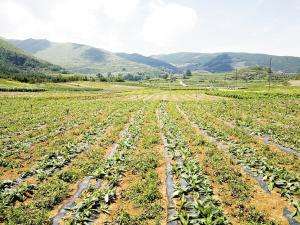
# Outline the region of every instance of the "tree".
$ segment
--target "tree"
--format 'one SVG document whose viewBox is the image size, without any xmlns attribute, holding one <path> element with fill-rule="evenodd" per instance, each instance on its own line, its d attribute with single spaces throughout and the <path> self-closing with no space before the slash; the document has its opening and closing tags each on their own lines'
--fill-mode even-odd
<svg viewBox="0 0 300 225">
<path fill-rule="evenodd" d="M 99 79 L 100 80 L 103 75 L 101 73 L 97 73 L 96 75 Z"/>
<path fill-rule="evenodd" d="M 119 74 L 115 77 L 114 81 L 115 79 L 115 82 L 124 82 L 125 81 L 122 75 L 120 74 Z"/>
<path fill-rule="evenodd" d="M 170 74 L 170 80 L 171 82 L 175 82 L 176 81 L 176 77 L 175 76 L 171 76 Z"/>
<path fill-rule="evenodd" d="M 187 76 L 192 76 L 192 74 L 190 70 L 187 70 L 185 74 Z"/>
<path fill-rule="evenodd" d="M 99 73 L 96 75 L 99 80 L 99 81 L 103 82 L 107 82 L 107 78 L 105 77 L 103 77 L 105 76 L 100 73 Z"/>
<path fill-rule="evenodd" d="M 105 77 L 107 77 L 107 81 L 110 82 L 113 80 L 112 73 L 111 72 L 107 72 L 107 76 Z"/>
<path fill-rule="evenodd" d="M 158 76 L 161 78 L 167 80 L 168 78 L 168 74 L 166 73 L 162 73 Z"/>
</svg>

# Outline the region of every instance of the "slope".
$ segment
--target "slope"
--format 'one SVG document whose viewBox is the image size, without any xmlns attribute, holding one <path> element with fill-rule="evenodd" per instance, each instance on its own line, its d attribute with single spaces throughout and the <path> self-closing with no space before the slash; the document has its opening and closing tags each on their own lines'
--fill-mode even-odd
<svg viewBox="0 0 300 225">
<path fill-rule="evenodd" d="M 149 57 L 144 56 L 140 54 L 135 53 L 131 54 L 125 53 L 116 53 L 118 56 L 127 60 L 132 61 L 138 63 L 144 64 L 155 68 L 159 68 L 166 69 L 172 72 L 179 72 L 178 68 L 175 66 L 169 63 L 164 62 L 164 61 Z"/>
<path fill-rule="evenodd" d="M 53 78 L 52 74 L 65 71 L 60 67 L 45 61 L 39 60 L 20 49 L 17 48 L 0 37 L 0 76 L 3 78 L 8 78 L 28 82 L 36 82 L 48 80 L 54 79 Z"/>
<path fill-rule="evenodd" d="M 72 43 L 61 43 L 51 42 L 46 40 L 30 39 L 21 41 L 19 40 L 10 40 L 14 45 L 28 51 L 32 53 L 37 57 L 48 61 L 52 63 L 57 64 L 66 68 L 71 71 L 87 74 L 105 73 L 109 72 L 116 73 L 121 72 L 125 73 L 134 72 L 158 72 L 158 69 L 147 65 L 128 60 L 113 53 L 102 49 L 92 47 L 87 45 Z"/>
<path fill-rule="evenodd" d="M 177 53 L 161 55 L 155 55 L 151 57 L 165 61 L 179 67 L 183 69 L 199 70 L 203 70 L 213 72 L 225 72 L 232 68 L 241 68 L 253 66 L 262 66 L 264 67 L 269 65 L 270 58 L 272 58 L 272 66 L 273 70 L 278 71 L 282 71 L 291 73 L 295 73 L 300 72 L 300 57 L 284 56 L 279 56 L 263 54 L 243 53 L 223 52 L 225 53 L 195 53 L 181 52 Z"/>
</svg>

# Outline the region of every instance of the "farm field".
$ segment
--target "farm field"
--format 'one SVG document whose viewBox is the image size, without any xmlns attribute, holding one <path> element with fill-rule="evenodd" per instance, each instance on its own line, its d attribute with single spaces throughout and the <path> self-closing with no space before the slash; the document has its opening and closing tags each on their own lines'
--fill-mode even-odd
<svg viewBox="0 0 300 225">
<path fill-rule="evenodd" d="M 300 88 L 291 86 L 274 86 L 268 91 L 266 87 L 258 86 L 240 90 L 216 89 L 201 89 L 190 85 L 184 86 L 181 82 L 169 83 L 107 83 L 84 81 L 55 84 L 26 84 L 2 79 L 0 83 L 0 165 L 0 224 L 120 224 L 124 225 L 149 224 L 187 225 L 198 224 L 208 225 L 237 224 L 296 225 L 300 223 Z"/>
</svg>

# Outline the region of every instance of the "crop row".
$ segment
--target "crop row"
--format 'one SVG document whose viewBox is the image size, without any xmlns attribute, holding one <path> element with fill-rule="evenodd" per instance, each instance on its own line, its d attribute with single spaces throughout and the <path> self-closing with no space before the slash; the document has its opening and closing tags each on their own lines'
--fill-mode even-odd
<svg viewBox="0 0 300 225">
<path fill-rule="evenodd" d="M 112 157 L 115 153 L 118 147 L 117 140 L 123 137 L 124 133 L 126 133 L 129 125 L 132 121 L 132 114 L 125 111 L 123 115 L 117 119 L 115 118 L 113 122 L 113 129 L 108 131 L 107 135 L 97 140 L 98 144 L 94 145 L 87 155 L 84 155 L 75 161 L 74 163 L 64 170 L 65 173 L 75 175 L 75 179 L 70 179 L 69 183 L 74 183 L 74 181 L 78 180 L 77 188 L 74 194 L 70 193 L 69 199 L 66 199 L 66 203 L 61 206 L 58 206 L 59 209 L 57 213 L 55 209 L 53 210 L 55 214 L 52 219 L 53 224 L 58 224 L 61 219 L 64 218 L 68 210 L 86 189 L 88 189 L 93 182 L 98 188 L 100 184 L 100 180 L 96 181 L 96 178 L 92 176 L 94 172 L 107 158 Z"/>
<path fill-rule="evenodd" d="M 278 188 L 283 196 L 288 197 L 299 194 L 299 178 L 296 172 L 299 164 L 295 163 L 300 160 L 293 158 L 289 158 L 290 162 L 287 161 L 288 155 L 284 158 L 264 145 L 260 145 L 255 140 L 240 129 L 229 127 L 221 123 L 216 123 L 217 120 L 212 117 L 204 117 L 203 113 L 199 107 L 190 104 L 188 108 L 193 119 L 200 127 L 207 130 L 210 135 L 220 140 L 230 144 L 230 153 L 242 164 L 247 167 L 256 174 L 263 177 L 268 184 L 270 189 L 271 190 L 274 185 Z M 187 104 L 183 106 L 187 111 Z M 288 163 L 290 165 L 284 165 Z"/>
<path fill-rule="evenodd" d="M 74 224 L 79 224 L 88 222 L 93 220 L 97 218 L 99 214 L 108 212 L 108 205 L 114 201 L 116 197 L 116 188 L 120 180 L 123 176 L 125 170 L 125 166 L 128 154 L 134 149 L 134 144 L 140 133 L 141 125 L 143 120 L 142 111 L 140 111 L 133 120 L 133 122 L 129 126 L 127 131 L 123 134 L 123 138 L 119 141 L 118 146 L 115 153 L 110 156 L 103 164 L 98 166 L 92 173 L 92 177 L 96 179 L 98 184 L 100 181 L 99 185 L 91 186 L 81 197 L 81 201 L 75 202 L 74 206 L 69 209 L 70 218 L 67 217 L 67 220 Z"/>
<path fill-rule="evenodd" d="M 3 200 L 0 208 L 3 210 L 7 208 L 5 215 L 11 211 L 15 214 L 20 207 L 13 209 L 12 203 L 16 202 L 29 201 L 28 197 L 32 198 L 33 204 L 29 204 L 34 208 L 39 205 L 41 201 L 44 202 L 39 196 L 48 189 L 47 194 L 43 194 L 45 195 L 53 196 L 51 201 L 47 202 L 48 206 L 43 203 L 43 207 L 50 209 L 61 201 L 63 197 L 67 195 L 68 183 L 70 182 L 74 182 L 80 174 L 85 173 L 96 167 L 92 164 L 98 163 L 97 158 L 98 160 L 99 151 L 92 146 L 97 143 L 98 139 L 105 143 L 110 144 L 103 138 L 108 134 L 105 130 L 117 123 L 121 125 L 125 122 L 120 119 L 126 115 L 132 110 L 132 106 L 128 106 L 121 114 L 116 112 L 110 115 L 102 124 L 98 124 L 90 130 L 86 131 L 86 135 L 84 139 L 76 145 L 71 148 L 55 153 L 52 158 L 48 155 L 41 160 L 34 168 L 34 174 L 29 173 L 27 179 L 32 175 L 40 179 L 34 182 L 38 185 L 32 185 L 27 182 L 23 184 L 17 182 L 3 181 L 2 183 L 2 187 L 5 191 L 1 192 L 1 199 Z M 89 155 L 92 159 L 84 158 L 79 161 L 75 158 L 82 155 Z M 71 168 L 75 169 L 74 165 L 82 171 L 79 173 Z M 63 168 L 70 167 L 70 169 L 60 172 Z M 47 183 L 52 186 L 50 190 L 46 184 Z M 44 211 L 40 210 L 36 213 L 41 213 Z M 28 181 L 32 182 L 32 177 Z M 61 188 L 56 188 L 58 184 Z M 25 206 L 22 206 L 23 210 Z M 27 212 L 30 209 L 26 209 Z"/>
<path fill-rule="evenodd" d="M 297 205 L 299 194 L 300 183 L 299 182 L 299 177 L 297 173 L 297 159 L 294 158 L 290 165 L 282 165 L 284 158 L 280 158 L 274 153 L 264 147 L 259 148 L 257 144 L 253 143 L 253 139 L 245 137 L 243 133 L 239 133 L 239 129 L 235 129 L 222 126 L 218 126 L 214 124 L 215 120 L 202 119 L 202 113 L 198 111 L 197 107 L 194 107 L 190 104 L 188 108 L 184 106 L 185 111 L 189 112 L 189 116 L 200 128 L 205 130 L 210 135 L 220 141 L 227 142 L 228 148 L 228 152 L 232 159 L 244 167 L 244 170 L 254 176 L 258 181 L 262 180 L 261 184 L 267 191 L 271 191 L 274 189 L 283 196 L 290 200 L 293 204 Z M 229 137 L 234 134 L 240 137 L 233 140 L 229 138 Z M 268 159 L 265 154 L 271 154 Z"/>
<path fill-rule="evenodd" d="M 51 147 L 52 143 L 59 142 L 59 138 L 73 131 L 80 129 L 86 129 L 84 127 L 90 124 L 97 123 L 97 119 L 102 116 L 106 113 L 110 113 L 110 109 L 107 111 L 103 111 L 102 108 L 105 107 L 105 104 L 100 104 L 96 107 L 90 108 L 91 112 L 83 113 L 85 112 L 78 112 L 74 114 L 62 118 L 62 121 L 57 119 L 54 115 L 49 116 L 46 127 L 35 132 L 21 137 L 15 136 L 12 138 L 7 138 L 7 140 L 2 142 L 3 150 L 1 153 L 1 161 L 2 166 L 7 168 L 20 166 L 29 159 L 33 160 L 32 159 L 32 154 L 36 154 L 40 151 L 45 155 L 45 145 L 47 145 L 47 148 Z M 64 122 L 63 119 L 67 119 Z M 60 146 L 63 143 L 59 143 Z"/>
<path fill-rule="evenodd" d="M 219 96 L 232 98 L 239 99 L 289 99 L 294 99 L 299 98 L 299 93 L 296 91 L 291 91 L 287 92 L 277 91 L 268 92 L 264 91 L 255 91 L 235 90 L 229 90 L 214 89 L 210 90 L 205 90 L 204 93 L 208 95 Z"/>
<path fill-rule="evenodd" d="M 58 121 L 62 118 L 70 115 L 73 117 L 80 116 L 84 113 L 93 112 L 95 108 L 101 105 L 101 101 L 89 101 L 61 100 L 57 100 L 41 98 L 42 99 L 36 98 L 9 98 L 7 99 L 0 99 L 2 106 L 2 116 L 4 120 L 1 121 L 1 125 L 4 129 L 1 130 L 1 136 L 6 135 L 14 136 L 30 132 L 34 128 L 38 128 L 44 125 L 51 126 L 50 122 L 54 123 Z"/>
<path fill-rule="evenodd" d="M 299 106 L 299 101 L 295 99 L 284 100 L 280 99 L 266 99 L 262 100 L 252 99 L 250 100 L 229 100 L 207 101 L 203 102 L 202 106 L 204 110 L 208 111 L 216 117 L 220 117 L 225 121 L 230 122 L 237 126 L 248 130 L 257 135 L 262 136 L 270 137 L 274 142 L 286 147 L 289 147 L 299 151 L 300 146 L 299 139 L 299 125 L 300 123 L 298 113 L 300 109 Z"/>
<path fill-rule="evenodd" d="M 175 217 L 171 219 L 175 221 L 178 220 L 182 224 L 227 224 L 228 220 L 224 215 L 222 209 L 219 207 L 220 203 L 214 197 L 213 192 L 209 178 L 204 172 L 202 167 L 200 166 L 199 161 L 195 159 L 193 154 L 184 139 L 180 130 L 168 115 L 165 109 L 165 103 L 162 103 L 159 114 L 160 119 L 163 126 L 163 132 L 166 139 L 166 147 L 168 154 L 170 154 L 172 158 L 172 171 L 174 176 L 173 179 L 176 184 L 175 191 L 173 194 L 173 198 L 175 198 L 177 203 L 176 209 L 177 213 Z"/>
<path fill-rule="evenodd" d="M 116 112 L 115 112 L 107 116 L 104 121 L 95 121 L 95 125 L 93 125 L 90 129 L 86 130 L 82 130 L 83 134 L 82 133 L 82 138 L 77 143 L 68 141 L 65 145 L 60 145 L 58 148 L 48 152 L 46 152 L 44 148 L 44 154 L 43 158 L 37 161 L 34 166 L 31 166 L 31 168 L 21 174 L 19 178 L 16 182 L 12 182 L 12 186 L 15 183 L 19 183 L 25 179 L 33 175 L 37 175 L 38 179 L 44 179 L 42 178 L 51 174 L 51 173 L 67 164 L 75 157 L 80 153 L 89 149 L 91 144 L 109 127 L 112 120 Z M 103 115 L 100 116 L 103 117 Z"/>
<path fill-rule="evenodd" d="M 164 215 L 164 205 L 163 194 L 165 190 L 163 183 L 164 178 L 163 169 L 163 162 L 161 156 L 161 152 L 160 133 L 155 114 L 158 102 L 152 102 L 147 105 L 144 122 L 140 132 L 140 136 L 135 145 L 135 149 L 129 154 L 125 164 L 125 171 L 124 176 L 119 184 L 116 191 L 117 195 L 117 200 L 110 208 L 109 213 L 100 219 L 101 223 L 106 224 L 138 224 L 142 225 L 151 224 L 162 224 Z M 96 225 L 99 221 L 95 221 Z"/>
<path fill-rule="evenodd" d="M 205 132 L 189 119 L 185 113 L 173 104 L 170 103 L 169 110 L 173 118 L 176 119 L 178 126 L 182 127 L 184 134 L 189 141 L 190 145 L 195 152 L 198 152 L 199 158 L 204 165 L 204 169 L 212 181 L 215 192 L 221 200 L 222 206 L 232 224 L 273 224 L 275 221 L 279 223 L 286 224 L 287 220 L 282 215 L 284 208 L 289 205 L 281 198 L 277 197 L 277 195 L 270 195 L 261 190 L 254 179 L 251 179 L 248 174 L 244 172 L 242 167 L 237 165 L 235 161 L 231 159 L 229 154 L 224 149 L 225 145 L 219 143 Z M 274 214 L 273 209 L 280 213 Z M 268 207 L 272 205 L 272 210 Z M 265 199 L 262 203 L 261 199 Z"/>
</svg>

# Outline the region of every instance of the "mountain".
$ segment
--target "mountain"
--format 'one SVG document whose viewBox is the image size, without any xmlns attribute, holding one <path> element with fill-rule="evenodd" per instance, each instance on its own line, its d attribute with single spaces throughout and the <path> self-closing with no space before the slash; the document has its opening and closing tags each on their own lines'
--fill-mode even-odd
<svg viewBox="0 0 300 225">
<path fill-rule="evenodd" d="M 47 48 L 51 45 L 51 42 L 45 39 L 41 39 L 37 40 L 33 39 L 27 39 L 23 41 L 19 40 L 9 40 L 10 42 L 18 48 L 20 48 L 27 52 L 33 53 L 33 54 L 38 52 L 39 51 L 43 50 Z"/>
<path fill-rule="evenodd" d="M 300 57 L 282 56 L 278 56 L 261 54 L 225 52 L 219 53 L 207 53 L 183 52 L 160 55 L 155 55 L 148 57 L 138 54 L 114 53 L 101 49 L 86 45 L 71 43 L 59 43 L 53 42 L 43 39 L 28 39 L 26 40 L 9 40 L 14 46 L 32 54 L 38 58 L 61 66 L 71 71 L 87 74 L 105 73 L 109 72 L 116 73 L 134 73 L 141 72 L 151 74 L 158 74 L 163 70 L 168 70 L 172 72 L 180 72 L 188 69 L 194 71 L 223 72 L 227 72 L 237 68 L 243 68 L 256 66 L 260 66 L 264 67 L 269 66 L 269 61 L 272 57 L 272 70 L 294 73 L 300 72 Z"/>
<path fill-rule="evenodd" d="M 35 57 L 16 47 L 0 37 L 0 77 L 13 79 L 28 82 L 42 81 L 54 79 L 52 75 L 58 72 L 65 72 L 61 67 L 36 58 Z"/>
<path fill-rule="evenodd" d="M 269 66 L 270 57 L 272 59 L 272 69 L 276 71 L 282 71 L 292 73 L 296 73 L 300 72 L 300 57 L 284 56 L 279 56 L 263 54 L 241 53 L 226 52 L 222 53 L 201 53 L 179 52 L 181 53 L 176 53 L 161 55 L 154 55 L 150 57 L 154 58 L 159 59 L 185 70 L 189 69 L 195 71 L 223 72 L 229 71 L 235 68 L 240 68 L 256 66 L 260 66 L 264 67 Z"/>
<path fill-rule="evenodd" d="M 172 72 L 179 72 L 178 68 L 177 67 L 158 59 L 153 58 L 144 56 L 136 53 L 132 54 L 124 53 L 116 53 L 118 56 L 124 59 L 138 63 L 143 64 L 156 68 L 163 68 L 168 70 Z"/>
<path fill-rule="evenodd" d="M 124 73 L 131 72 L 143 72 L 158 73 L 159 69 L 158 66 L 151 66 L 150 59 L 146 60 L 147 59 L 142 60 L 132 59 L 128 56 L 116 54 L 105 50 L 86 45 L 71 43 L 57 43 L 42 39 L 29 39 L 25 40 L 10 40 L 11 43 L 20 48 L 31 53 L 36 57 L 64 67 L 71 71 L 87 74 L 105 73 L 108 72 L 116 73 L 120 72 Z M 158 59 L 153 61 L 159 61 Z M 170 65 L 166 63 L 166 65 L 172 66 Z"/>
<path fill-rule="evenodd" d="M 218 71 L 225 72 L 229 72 L 233 70 L 233 62 L 231 57 L 227 54 L 220 54 L 222 55 L 218 55 L 210 60 L 208 62 L 203 64 L 203 67 L 202 65 L 203 70 L 211 72 L 220 72 Z"/>
<path fill-rule="evenodd" d="M 153 58 L 165 61 L 174 65 L 178 65 L 182 67 L 183 66 L 189 64 L 193 64 L 207 62 L 216 55 L 210 57 L 210 54 L 202 53 L 184 52 L 177 52 L 179 53 L 163 54 L 159 55 L 155 55 L 151 56 Z"/>
</svg>

